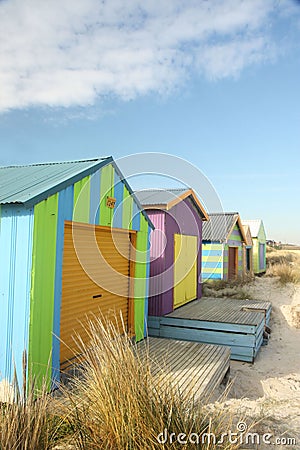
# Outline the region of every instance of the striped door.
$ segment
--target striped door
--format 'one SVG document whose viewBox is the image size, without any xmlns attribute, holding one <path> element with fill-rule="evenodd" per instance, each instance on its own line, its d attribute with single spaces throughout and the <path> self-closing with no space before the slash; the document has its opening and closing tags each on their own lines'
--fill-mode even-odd
<svg viewBox="0 0 300 450">
<path fill-rule="evenodd" d="M 130 234 L 127 230 L 111 231 L 110 227 L 93 226 L 82 224 L 75 224 L 70 222 L 65 224 L 65 230 L 62 283 L 62 297 L 60 331 L 61 346 L 60 359 L 62 364 L 71 359 L 79 352 L 78 347 L 73 338 L 79 333 L 84 343 L 88 343 L 88 335 L 84 328 L 88 320 L 100 315 L 107 319 L 115 321 L 121 333 L 123 329 L 121 315 L 126 329 L 133 329 L 133 308 L 130 299 L 130 287 L 129 278 L 131 265 L 130 260 L 131 243 Z"/>
<path fill-rule="evenodd" d="M 196 298 L 197 296 L 197 236 L 190 236 L 175 234 L 174 237 L 174 309 Z"/>
</svg>

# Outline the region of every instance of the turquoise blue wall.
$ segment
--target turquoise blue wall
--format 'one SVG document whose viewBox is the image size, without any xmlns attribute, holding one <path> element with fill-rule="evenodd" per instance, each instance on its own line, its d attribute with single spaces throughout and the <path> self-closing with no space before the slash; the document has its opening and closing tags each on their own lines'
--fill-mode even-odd
<svg viewBox="0 0 300 450">
<path fill-rule="evenodd" d="M 26 209 L 20 205 L 2 205 L 1 210 L 0 251 L 0 259 L 1 263 L 0 272 L 0 378 L 2 378 L 12 381 L 15 369 L 18 381 L 22 387 L 22 356 L 24 351 L 28 352 L 28 337 L 31 276 L 32 256 L 33 220 L 33 209 Z"/>
</svg>

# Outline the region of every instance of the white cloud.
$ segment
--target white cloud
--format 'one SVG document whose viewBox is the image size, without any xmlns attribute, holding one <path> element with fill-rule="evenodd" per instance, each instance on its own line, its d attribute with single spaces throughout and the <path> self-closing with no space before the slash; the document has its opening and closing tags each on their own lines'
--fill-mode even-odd
<svg viewBox="0 0 300 450">
<path fill-rule="evenodd" d="M 186 81 L 191 73 L 205 74 L 207 78 L 217 79 L 236 76 L 246 67 L 268 59 L 274 55 L 275 43 L 271 47 L 272 37 L 269 25 L 277 5 L 277 0 L 162 0 L 103 0 L 54 0 L 42 2 L 38 0 L 0 0 L 0 111 L 33 106 L 79 106 L 92 105 L 100 96 L 113 95 L 127 100 L 152 92 L 161 94 L 169 92 Z"/>
</svg>

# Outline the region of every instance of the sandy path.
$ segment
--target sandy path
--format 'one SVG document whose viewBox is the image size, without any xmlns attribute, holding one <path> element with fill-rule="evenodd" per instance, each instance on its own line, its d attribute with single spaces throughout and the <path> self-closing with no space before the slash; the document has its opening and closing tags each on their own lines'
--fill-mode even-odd
<svg viewBox="0 0 300 450">
<path fill-rule="evenodd" d="M 226 402 L 218 405 L 224 408 L 231 407 L 237 416 L 241 410 L 248 418 L 247 423 L 256 420 L 263 420 L 256 428 L 260 433 L 270 432 L 275 436 L 294 437 L 298 440 L 296 445 L 276 445 L 276 448 L 300 449 L 300 325 L 297 317 L 293 312 L 300 308 L 300 287 L 296 288 L 292 285 L 281 287 L 275 279 L 263 277 L 256 279 L 254 283 L 249 286 L 249 291 L 254 299 L 271 301 L 273 306 L 270 326 L 272 330 L 271 338 L 267 346 L 262 347 L 254 363 L 250 364 L 236 361 L 232 361 L 230 378 L 234 382 Z M 258 447 L 248 447 L 263 449 L 271 446 L 262 444 Z"/>
</svg>

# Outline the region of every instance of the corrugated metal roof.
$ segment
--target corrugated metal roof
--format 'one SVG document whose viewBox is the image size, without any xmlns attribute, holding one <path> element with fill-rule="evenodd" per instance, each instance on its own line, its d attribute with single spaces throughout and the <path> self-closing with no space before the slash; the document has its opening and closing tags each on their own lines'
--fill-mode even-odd
<svg viewBox="0 0 300 450">
<path fill-rule="evenodd" d="M 20 166 L 16 166 L 0 167 L 0 204 L 11 203 L 24 203 L 22 204 L 34 203 L 48 197 L 60 189 L 69 185 L 81 178 L 96 170 L 100 167 L 112 161 L 112 157 L 105 157 L 95 159 L 65 162 L 44 163 Z"/>
<path fill-rule="evenodd" d="M 243 220 L 242 223 L 244 225 L 248 225 L 250 229 L 252 237 L 257 237 L 259 232 L 259 231 L 262 221 L 261 219 L 254 219 L 250 220 Z"/>
<path fill-rule="evenodd" d="M 197 209 L 203 221 L 208 220 L 208 216 L 203 206 L 197 197 L 194 191 L 190 188 L 185 188 L 169 189 L 163 188 L 165 189 L 148 189 L 135 192 L 136 196 L 143 207 L 147 209 L 155 208 L 168 210 L 175 206 L 178 203 L 184 200 L 189 197 Z"/>
<path fill-rule="evenodd" d="M 203 237 L 202 235 L 203 240 L 216 241 L 226 241 L 230 232 L 234 225 L 237 221 L 240 215 L 236 212 L 229 212 L 227 213 L 212 213 L 208 214 L 209 220 L 203 223 Z"/>
<path fill-rule="evenodd" d="M 189 190 L 190 189 L 185 188 L 181 189 L 149 189 L 145 190 L 137 191 L 135 193 L 138 199 L 143 206 L 149 206 L 153 205 L 167 206 L 171 202 L 172 202 Z"/>
</svg>

